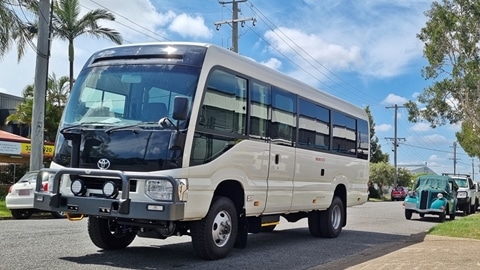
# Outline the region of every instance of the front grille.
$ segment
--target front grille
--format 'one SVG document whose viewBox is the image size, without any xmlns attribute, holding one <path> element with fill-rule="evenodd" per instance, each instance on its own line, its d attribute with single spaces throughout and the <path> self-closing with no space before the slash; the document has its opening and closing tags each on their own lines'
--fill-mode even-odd
<svg viewBox="0 0 480 270">
<path fill-rule="evenodd" d="M 427 190 L 423 190 L 421 191 L 420 202 L 420 207 L 418 208 L 422 209 L 426 209 L 428 208 L 428 204 L 429 196 L 428 197 L 429 192 Z"/>
<path fill-rule="evenodd" d="M 116 185 L 118 187 L 119 191 L 122 191 L 122 182 L 120 178 L 98 178 L 83 176 L 78 176 L 79 180 L 80 178 L 84 183 L 87 189 L 94 189 L 101 190 L 103 187 L 105 182 L 109 181 L 113 181 Z M 137 181 L 135 180 L 130 180 L 130 192 L 136 192 Z"/>
</svg>

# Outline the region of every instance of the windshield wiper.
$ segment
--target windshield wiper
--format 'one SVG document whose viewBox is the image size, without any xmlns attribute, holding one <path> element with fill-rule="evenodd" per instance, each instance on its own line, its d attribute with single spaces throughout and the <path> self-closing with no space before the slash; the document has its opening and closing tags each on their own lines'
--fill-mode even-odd
<svg viewBox="0 0 480 270">
<path fill-rule="evenodd" d="M 132 128 L 137 128 L 146 125 L 151 125 L 155 124 L 158 125 L 158 123 L 156 122 L 141 122 L 139 123 L 130 125 L 122 126 L 111 127 L 111 128 L 105 130 L 106 135 L 107 134 L 110 134 L 114 132 L 115 131 L 124 130 L 133 129 L 133 132 L 137 132 L 135 131 L 137 130 Z"/>
<path fill-rule="evenodd" d="M 83 123 L 74 125 L 62 128 L 60 131 L 60 133 L 65 134 L 63 133 L 69 132 L 74 129 L 79 127 L 83 127 L 94 124 L 104 124 L 106 123 L 96 122 L 85 122 Z"/>
</svg>

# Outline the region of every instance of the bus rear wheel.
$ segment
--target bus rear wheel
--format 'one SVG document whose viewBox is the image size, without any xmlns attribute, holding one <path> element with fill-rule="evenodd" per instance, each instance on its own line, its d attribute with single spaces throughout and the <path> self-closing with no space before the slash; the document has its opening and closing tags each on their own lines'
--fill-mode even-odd
<svg viewBox="0 0 480 270">
<path fill-rule="evenodd" d="M 192 245 L 197 256 L 203 259 L 211 260 L 220 259 L 226 257 L 233 248 L 238 232 L 238 221 L 237 212 L 234 204 L 229 198 L 217 196 L 213 198 L 213 200 L 207 215 L 202 220 L 194 222 L 191 227 Z"/>
<path fill-rule="evenodd" d="M 314 211 L 309 213 L 308 220 L 309 230 L 312 235 L 316 237 L 335 238 L 339 236 L 342 230 L 343 226 L 345 222 L 345 213 L 343 203 L 339 197 L 335 196 L 332 201 L 331 205 L 327 210 L 321 211 Z"/>
<path fill-rule="evenodd" d="M 88 231 L 90 238 L 95 245 L 100 248 L 107 250 L 117 250 L 122 249 L 126 247 L 133 241 L 136 236 L 136 232 L 131 230 L 131 229 L 117 223 L 116 221 L 97 217 L 89 216 L 88 221 Z"/>
</svg>

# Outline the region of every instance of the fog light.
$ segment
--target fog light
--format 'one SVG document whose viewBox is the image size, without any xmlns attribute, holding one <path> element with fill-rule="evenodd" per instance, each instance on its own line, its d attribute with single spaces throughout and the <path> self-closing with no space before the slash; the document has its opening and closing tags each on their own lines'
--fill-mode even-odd
<svg viewBox="0 0 480 270">
<path fill-rule="evenodd" d="M 112 181 L 108 181 L 107 183 L 106 181 L 103 187 L 103 191 L 102 189 L 104 195 L 109 198 L 113 198 L 117 196 L 118 194 L 118 189 L 114 182 Z"/>
<path fill-rule="evenodd" d="M 72 193 L 76 196 L 81 196 L 85 195 L 86 191 L 86 187 L 83 181 L 79 179 L 75 179 L 71 184 L 71 189 Z"/>
</svg>

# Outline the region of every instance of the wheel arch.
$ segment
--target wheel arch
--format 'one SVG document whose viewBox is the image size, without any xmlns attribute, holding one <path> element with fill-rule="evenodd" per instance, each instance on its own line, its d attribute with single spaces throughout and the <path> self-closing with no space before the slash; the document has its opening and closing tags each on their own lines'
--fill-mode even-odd
<svg viewBox="0 0 480 270">
<path fill-rule="evenodd" d="M 245 194 L 243 186 L 237 181 L 235 180 L 223 180 L 217 187 L 214 192 L 214 196 L 221 196 L 229 198 L 234 204 L 238 214 L 242 214 L 243 212 L 245 200 Z"/>
<path fill-rule="evenodd" d="M 347 222 L 347 193 L 346 188 L 344 184 L 340 184 L 336 186 L 334 193 L 334 197 L 336 196 L 340 198 L 343 204 L 343 209 L 345 217 L 344 216 L 344 221 L 342 225 L 343 227 L 346 226 Z"/>
</svg>

